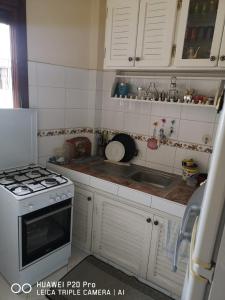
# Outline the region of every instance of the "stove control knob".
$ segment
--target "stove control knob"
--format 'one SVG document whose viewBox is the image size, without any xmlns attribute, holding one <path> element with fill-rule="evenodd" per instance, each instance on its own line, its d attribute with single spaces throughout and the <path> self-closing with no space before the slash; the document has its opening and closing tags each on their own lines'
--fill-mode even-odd
<svg viewBox="0 0 225 300">
<path fill-rule="evenodd" d="M 67 199 L 67 195 L 66 194 L 62 194 L 61 196 L 61 200 L 66 200 Z"/>
<path fill-rule="evenodd" d="M 57 195 L 56 198 L 57 203 L 59 201 L 61 201 L 61 197 Z"/>
<path fill-rule="evenodd" d="M 52 205 L 55 201 L 55 199 L 54 198 L 50 198 L 50 202 Z"/>
<path fill-rule="evenodd" d="M 32 204 L 29 204 L 28 207 L 30 211 L 33 211 L 34 208 Z"/>
<path fill-rule="evenodd" d="M 72 193 L 68 192 L 67 194 L 68 198 L 72 198 L 73 197 Z"/>
</svg>

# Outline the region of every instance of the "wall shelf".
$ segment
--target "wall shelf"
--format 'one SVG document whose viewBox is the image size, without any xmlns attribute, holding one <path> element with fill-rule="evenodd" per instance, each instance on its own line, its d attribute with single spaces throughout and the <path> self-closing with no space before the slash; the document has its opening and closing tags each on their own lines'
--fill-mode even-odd
<svg viewBox="0 0 225 300">
<path fill-rule="evenodd" d="M 216 107 L 215 105 L 203 104 L 188 103 L 176 102 L 158 101 L 152 100 L 148 100 L 133 98 L 129 98 L 115 97 L 111 97 L 111 100 L 119 101 L 123 101 L 141 103 L 152 103 L 156 104 L 173 105 L 187 106 L 192 107 L 201 107 L 213 109 L 216 109 Z"/>
</svg>

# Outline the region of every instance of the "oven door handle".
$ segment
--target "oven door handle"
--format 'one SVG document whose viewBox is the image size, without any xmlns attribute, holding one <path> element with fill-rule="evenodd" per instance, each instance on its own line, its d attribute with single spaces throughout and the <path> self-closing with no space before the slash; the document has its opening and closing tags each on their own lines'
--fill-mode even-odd
<svg viewBox="0 0 225 300">
<path fill-rule="evenodd" d="M 68 206 L 58 209 L 43 215 L 35 218 L 29 221 L 25 221 L 26 224 L 29 225 L 34 223 L 38 221 L 46 218 L 57 213 L 61 212 L 70 208 L 72 208 L 72 205 L 68 205 Z"/>
</svg>

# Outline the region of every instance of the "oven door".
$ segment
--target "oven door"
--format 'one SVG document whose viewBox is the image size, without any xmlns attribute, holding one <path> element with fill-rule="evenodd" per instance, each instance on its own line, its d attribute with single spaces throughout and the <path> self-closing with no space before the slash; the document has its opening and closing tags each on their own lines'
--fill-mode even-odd
<svg viewBox="0 0 225 300">
<path fill-rule="evenodd" d="M 55 250 L 67 244 L 71 241 L 71 224 L 72 208 L 71 199 L 62 202 L 47 207 L 31 213 L 19 217 L 20 237 L 21 253 L 20 257 L 21 257 L 22 268 L 38 259 Z"/>
</svg>

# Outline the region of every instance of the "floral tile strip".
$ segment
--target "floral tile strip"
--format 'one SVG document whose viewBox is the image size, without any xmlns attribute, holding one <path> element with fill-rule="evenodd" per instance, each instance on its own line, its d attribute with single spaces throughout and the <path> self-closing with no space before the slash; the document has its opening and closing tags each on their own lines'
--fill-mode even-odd
<svg viewBox="0 0 225 300">
<path fill-rule="evenodd" d="M 83 134 L 88 133 L 92 134 L 94 133 L 94 129 L 92 128 L 88 128 L 84 127 L 86 128 L 74 128 L 56 129 L 49 129 L 39 130 L 38 133 L 38 137 L 56 136 L 68 135 L 77 134 Z"/>
<path fill-rule="evenodd" d="M 133 137 L 135 140 L 140 141 L 147 142 L 149 138 L 149 136 L 138 134 L 130 133 L 128 132 L 109 129 L 105 129 L 97 128 L 95 129 L 87 127 L 84 127 L 80 128 L 76 128 L 54 129 L 38 130 L 38 137 L 59 136 L 65 135 L 86 134 L 99 134 L 103 132 L 103 131 L 107 131 L 107 132 L 111 139 L 115 134 L 121 133 L 126 133 Z M 189 143 L 172 139 L 168 139 L 162 144 L 172 147 L 176 147 L 176 148 L 189 150 L 211 154 L 213 150 L 212 146 L 193 143 Z"/>
<path fill-rule="evenodd" d="M 194 151 L 207 153 L 211 154 L 213 150 L 213 147 L 208 145 L 204 145 L 200 144 L 192 143 L 185 142 L 172 139 L 168 139 L 162 144 L 172 147 L 174 147 L 182 149 L 190 150 Z M 108 129 L 96 129 L 95 131 L 96 133 L 100 133 L 105 130 L 106 131 L 108 132 L 109 136 L 112 136 L 121 132 L 126 133 L 133 137 L 134 139 L 138 141 L 147 142 L 150 137 L 144 135 L 131 133 L 123 131 L 120 131 Z"/>
</svg>

